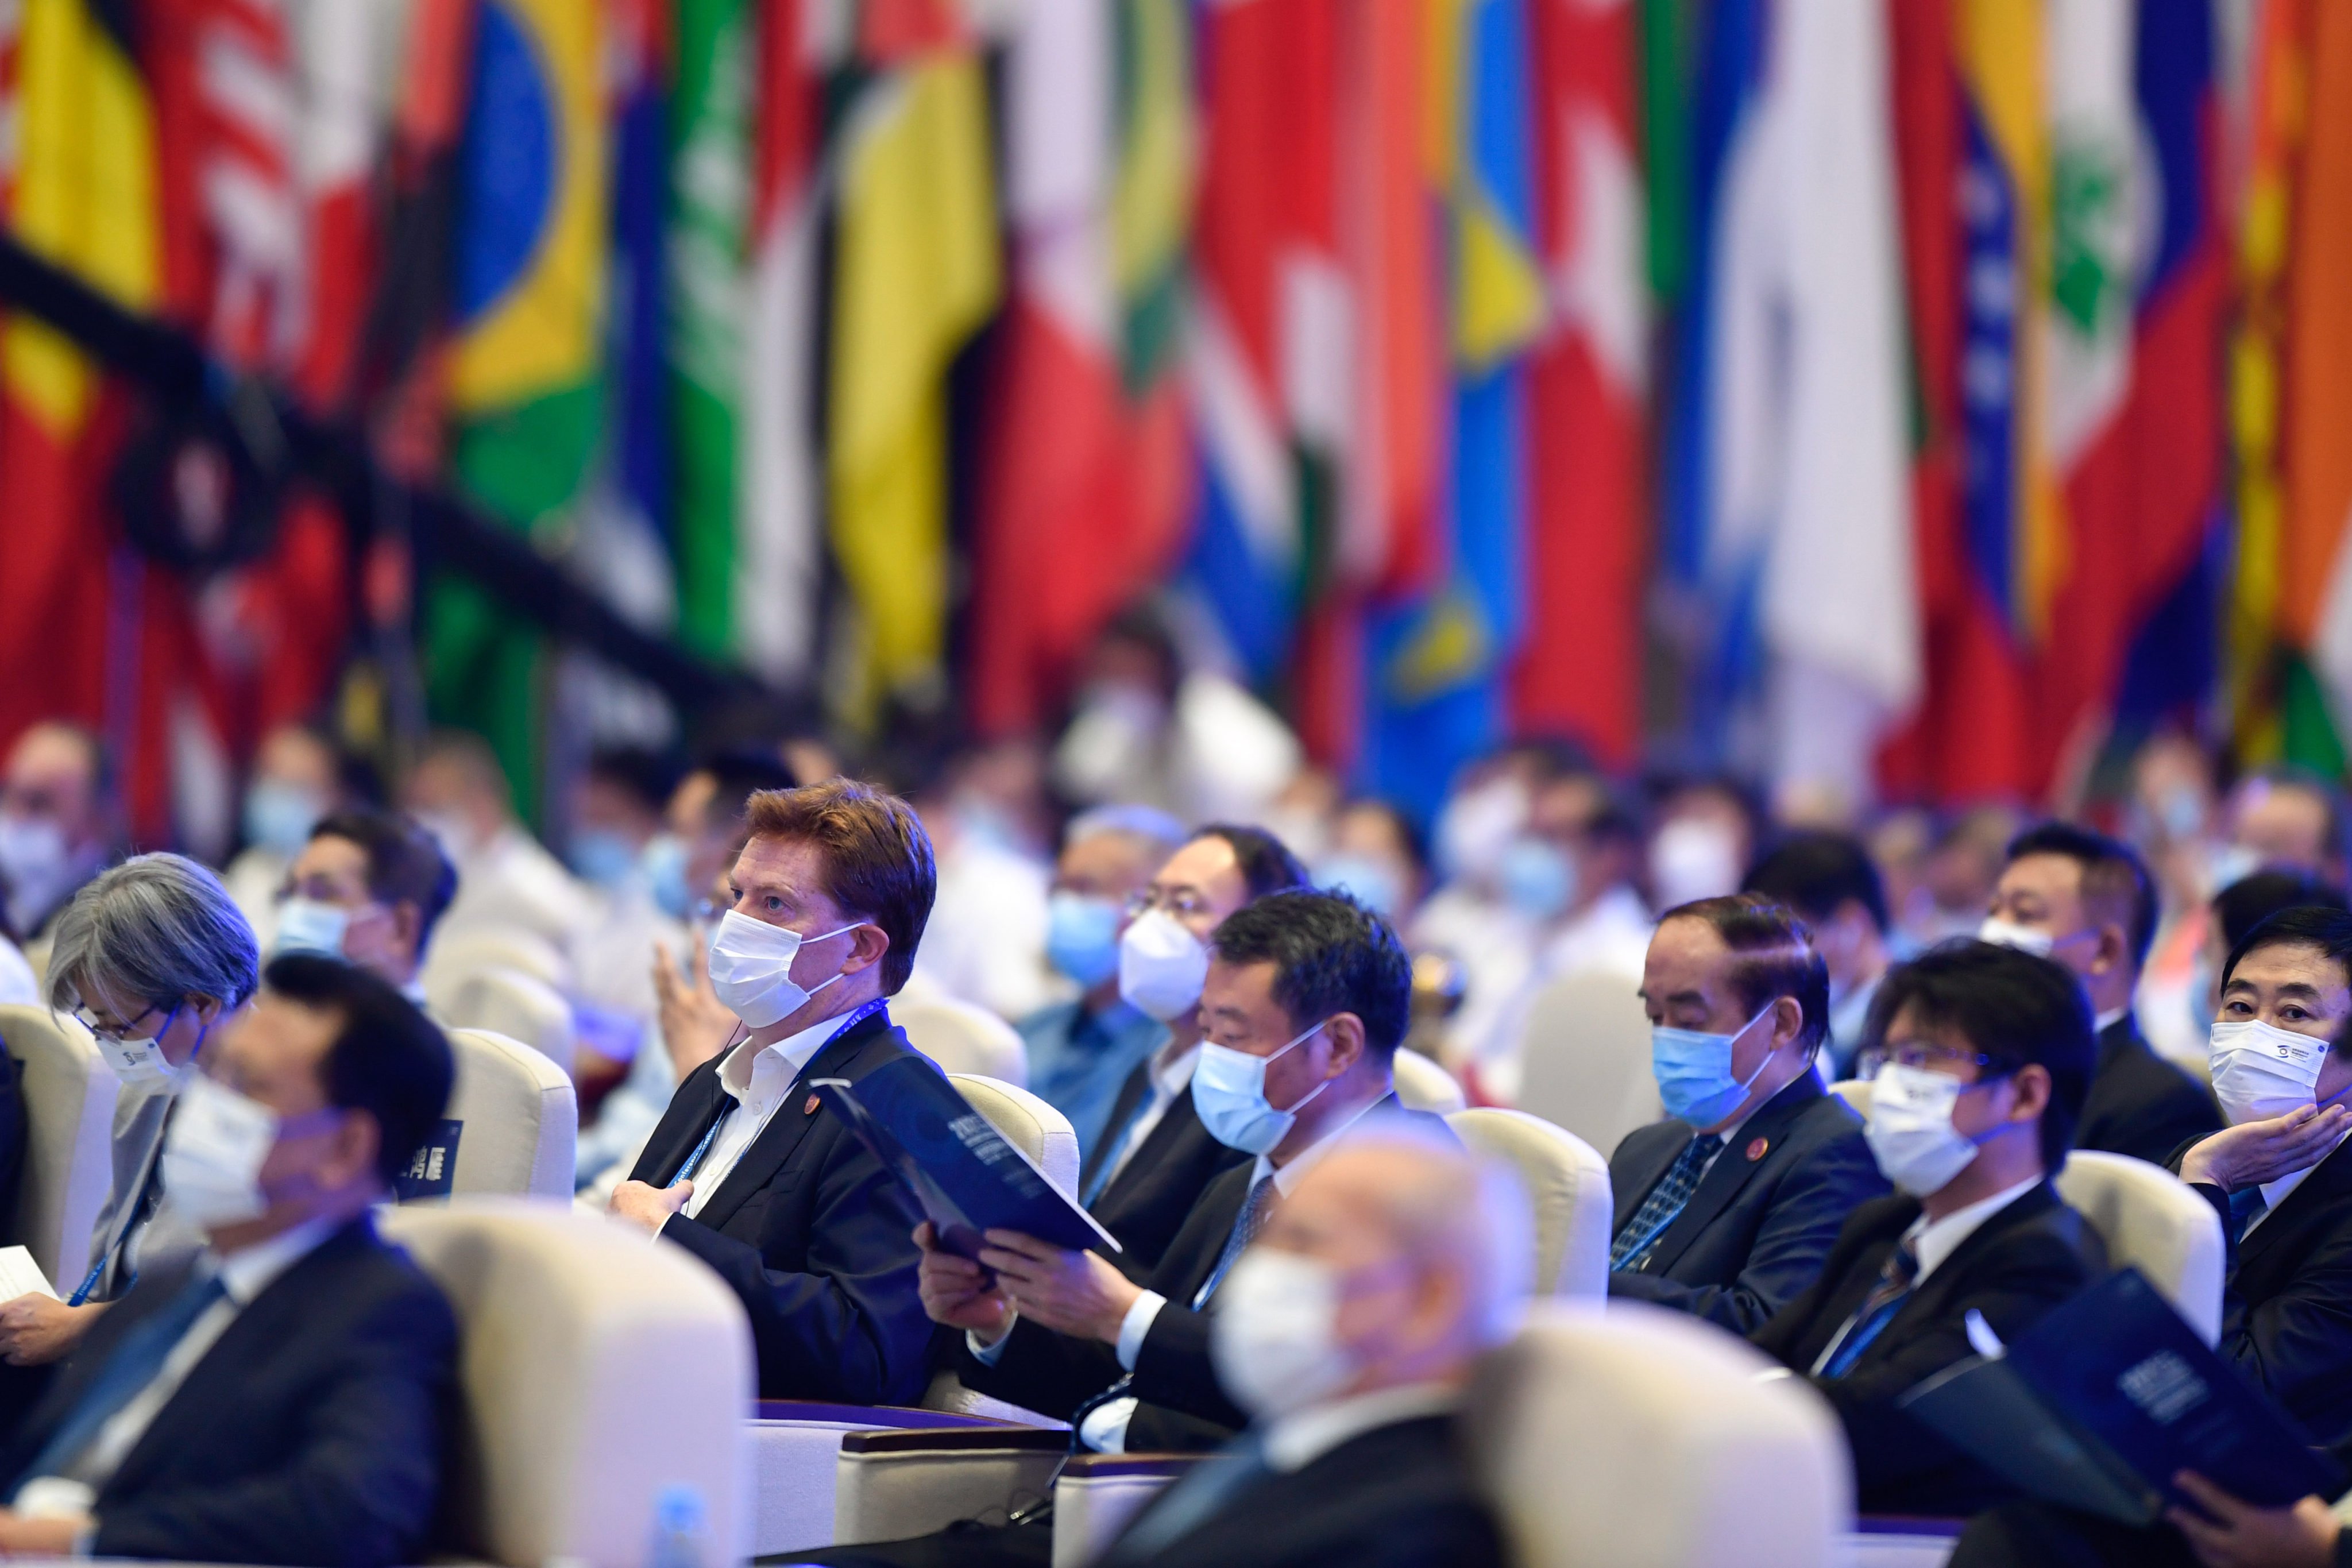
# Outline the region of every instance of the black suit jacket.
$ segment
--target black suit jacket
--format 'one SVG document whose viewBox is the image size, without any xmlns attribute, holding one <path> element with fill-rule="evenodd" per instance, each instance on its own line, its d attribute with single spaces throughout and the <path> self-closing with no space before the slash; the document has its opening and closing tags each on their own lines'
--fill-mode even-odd
<svg viewBox="0 0 2352 1568">
<path fill-rule="evenodd" d="M 441 1291 L 363 1218 L 348 1225 L 286 1270 L 241 1310 L 154 1417 L 95 1500 L 96 1556 L 363 1568 L 420 1561 L 434 1518 L 454 1402 L 457 1326 Z M 6 1463 L 9 1496 L 128 1332 L 177 1296 L 189 1279 L 193 1259 L 149 1274 L 97 1321 L 17 1437 Z"/>
<path fill-rule="evenodd" d="M 1247 1424 L 1247 1417 L 1223 1392 L 1209 1357 L 1209 1310 L 1194 1310 L 1192 1302 L 1213 1272 L 1247 1197 L 1256 1163 L 1254 1160 L 1230 1168 L 1210 1183 L 1145 1285 L 1167 1299 L 1140 1345 L 1128 1392 L 1140 1402 L 1128 1428 L 1127 1451 L 1195 1451 L 1218 1446 Z M 1125 1375 L 1113 1345 L 1068 1336 L 1020 1320 L 993 1365 L 983 1364 L 965 1348 L 960 1351 L 960 1376 L 967 1387 L 1064 1420 Z M 1452 1138 L 1439 1117 L 1399 1109 L 1391 1096 L 1373 1112 L 1412 1118 Z"/>
<path fill-rule="evenodd" d="M 2075 1141 L 2075 1147 L 2121 1153 L 2159 1164 L 2184 1143 L 2219 1131 L 2224 1123 L 2210 1094 L 2189 1073 L 2155 1054 L 2138 1030 L 2135 1017 L 2128 1014 L 2099 1033 L 2097 1066 L 2086 1097 Z"/>
<path fill-rule="evenodd" d="M 1965 1316 L 1973 1308 L 2006 1341 L 2106 1272 L 2105 1251 L 2097 1235 L 2044 1181 L 1986 1220 L 1927 1277 L 1841 1379 L 1813 1381 L 1840 1415 L 1853 1453 L 1859 1507 L 1863 1512 L 1960 1517 L 2014 1496 L 2014 1489 L 1894 1405 L 1897 1396 L 1973 1352 L 1966 1336 Z M 1803 1375 L 1878 1282 L 1885 1263 L 1921 1209 L 1918 1200 L 1898 1194 L 1863 1205 L 1843 1229 L 1817 1282 L 1752 1336 L 1756 1344 Z"/>
<path fill-rule="evenodd" d="M 2190 1188 L 2215 1206 L 2230 1246 L 2220 1349 L 2302 1423 L 2316 1444 L 2352 1447 L 2352 1142 L 2332 1152 L 2241 1241 L 2233 1238 L 2227 1194 L 2212 1184 L 2192 1184 Z"/>
<path fill-rule="evenodd" d="M 660 1234 L 716 1268 L 744 1302 L 757 1349 L 760 1396 L 866 1405 L 914 1405 L 929 1381 L 934 1331 L 920 1304 L 917 1281 L 919 1255 L 911 1237 L 922 1219 L 912 1196 L 836 1117 L 813 1104 L 804 1084 L 816 1078 L 856 1079 L 913 1051 L 886 1015 L 877 1012 L 818 1050 L 768 1124 L 695 1217 L 674 1215 Z M 731 1100 L 718 1080 L 724 1052 L 688 1074 L 645 1147 L 631 1178 L 667 1187 Z"/>
<path fill-rule="evenodd" d="M 1689 1310 L 1737 1333 L 1749 1333 L 1814 1281 L 1846 1218 L 1860 1205 L 1890 1191 L 1869 1150 L 1859 1117 L 1807 1069 L 1754 1113 L 1715 1159 L 1681 1215 L 1663 1232 L 1640 1270 L 1612 1273 L 1609 1292 Z M 1696 1135 L 1686 1123 L 1671 1119 L 1626 1135 L 1609 1162 L 1615 1210 L 1612 1234 L 1623 1231 L 1651 1191 Z"/>
<path fill-rule="evenodd" d="M 1091 1213 L 1122 1245 L 1111 1259 L 1136 1282 L 1146 1282 L 1212 1180 L 1227 1170 L 1252 1158 L 1216 1141 L 1200 1121 L 1189 1085 L 1174 1100 L 1137 1151 L 1091 1205 Z M 1113 1130 L 1122 1129 L 1150 1092 L 1149 1062 L 1136 1068 L 1123 1085 L 1107 1125 Z M 1099 1141 L 1082 1174 L 1081 1190 L 1087 1189 L 1099 1163 L 1112 1154 L 1108 1138 Z"/>
<path fill-rule="evenodd" d="M 1195 1528 L 1153 1552 L 1131 1549 L 1132 1533 L 1151 1512 L 1147 1509 L 1104 1558 L 1104 1568 L 1139 1568 L 1212 1563 L 1226 1568 L 1311 1568 L 1339 1563 L 1360 1568 L 1501 1568 L 1507 1560 L 1496 1522 L 1467 1473 L 1451 1419 L 1434 1415 L 1379 1427 L 1348 1440 L 1292 1473 L 1273 1475 L 1238 1492 Z"/>
</svg>

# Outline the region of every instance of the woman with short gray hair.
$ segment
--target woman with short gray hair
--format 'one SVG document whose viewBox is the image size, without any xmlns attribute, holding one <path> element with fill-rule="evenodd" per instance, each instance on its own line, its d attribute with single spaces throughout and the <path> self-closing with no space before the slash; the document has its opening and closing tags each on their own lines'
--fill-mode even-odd
<svg viewBox="0 0 2352 1568">
<path fill-rule="evenodd" d="M 94 1230 L 90 1269 L 64 1302 L 34 1294 L 0 1305 L 0 1357 L 17 1365 L 39 1365 L 68 1353 L 103 1307 L 130 1289 L 142 1259 L 168 1243 L 201 1241 L 155 1224 L 163 1200 L 158 1157 L 176 1096 L 211 1038 L 251 999 L 259 984 L 259 950 L 249 923 L 212 870 L 177 854 L 155 853 L 134 857 L 100 873 L 79 890 L 57 920 L 46 994 L 52 1011 L 71 1014 L 90 1032 L 104 1060 L 121 1081 L 112 1131 L 113 1187 Z"/>
</svg>

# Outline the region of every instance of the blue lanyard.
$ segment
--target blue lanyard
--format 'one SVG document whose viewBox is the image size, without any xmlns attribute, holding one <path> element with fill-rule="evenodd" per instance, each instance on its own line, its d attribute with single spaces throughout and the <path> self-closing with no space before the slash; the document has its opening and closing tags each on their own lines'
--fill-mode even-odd
<svg viewBox="0 0 2352 1568">
<path fill-rule="evenodd" d="M 691 1178 L 699 1168 L 721 1128 L 741 1103 L 731 1096 L 727 1096 L 719 1114 L 695 1148 L 672 1177 L 670 1185 Z M 812 1063 L 827 1048 L 860 1022 L 887 1007 L 887 997 L 877 997 L 853 1011 L 807 1060 Z M 807 1069 L 805 1063 L 794 1081 L 795 1088 Z M 778 1104 L 789 1100 L 792 1092 L 789 1089 Z"/>
</svg>

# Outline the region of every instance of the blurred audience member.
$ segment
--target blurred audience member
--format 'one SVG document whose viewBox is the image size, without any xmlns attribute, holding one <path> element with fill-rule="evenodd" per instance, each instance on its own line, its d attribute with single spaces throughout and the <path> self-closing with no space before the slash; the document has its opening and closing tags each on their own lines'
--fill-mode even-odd
<svg viewBox="0 0 2352 1568">
<path fill-rule="evenodd" d="M 1888 1185 L 1874 1163 L 1858 1115 L 1824 1089 L 1812 1063 L 1826 1036 L 1829 987 L 1826 967 L 1792 910 L 1759 893 L 1704 900 L 1667 912 L 1649 945 L 1642 993 L 1653 1026 L 1654 1070 L 1669 1119 L 1626 1136 L 1609 1160 L 1614 1200 L 1610 1293 L 1683 1309 L 1738 1333 L 1750 1333 L 1814 1280 L 1846 1217 L 1862 1203 L 1885 1196 Z"/>
<path fill-rule="evenodd" d="M 2352 1060 L 2346 1049 L 2352 1021 L 2352 913 L 2301 907 L 2273 916 L 2245 939 L 2224 964 L 2221 1014 L 2212 1029 L 2212 1082 L 2231 1125 L 2179 1153 L 2173 1167 L 2220 1215 L 2230 1247 L 2221 1350 L 2326 1446 L 2352 1447 L 2352 1379 L 2345 1375 L 2347 1337 L 2352 1337 L 2352 1157 L 2342 1151 L 2352 1124 Z"/>
<path fill-rule="evenodd" d="M 200 1252 L 150 1270 L 97 1328 L 11 1446 L 0 1544 L 8 1554 L 383 1567 L 422 1561 L 437 1505 L 454 1407 L 458 1331 L 447 1300 L 403 1253 L 378 1237 L 370 1216 L 441 1117 L 454 1079 L 450 1048 L 439 1031 L 383 982 L 352 966 L 304 954 L 275 961 L 258 1003 L 229 1026 L 190 1081 L 160 1156 L 205 1243 Z"/>
<path fill-rule="evenodd" d="M 117 830 L 117 812 L 110 762 L 99 737 L 79 725 L 55 721 L 35 723 L 20 735 L 0 768 L 0 894 L 5 894 L 9 923 L 27 945 L 37 945 L 47 938 L 48 924 L 79 888 L 96 875 L 110 858 Z"/>
<path fill-rule="evenodd" d="M 611 897 L 644 884 L 647 852 L 665 827 L 665 810 L 679 782 L 677 767 L 657 752 L 635 746 L 594 751 L 574 784 L 569 805 L 570 834 L 566 859 L 578 879 Z"/>
<path fill-rule="evenodd" d="M 1337 816 L 1341 807 L 1344 795 L 1339 779 L 1326 768 L 1311 765 L 1301 767 L 1258 819 L 1258 824 L 1276 836 L 1305 863 L 1315 868 L 1331 852 Z"/>
<path fill-rule="evenodd" d="M 435 736 L 403 788 L 404 805 L 437 840 L 459 870 L 459 893 L 446 916 L 446 931 L 524 932 L 545 941 L 570 959 L 573 943 L 593 921 L 593 905 L 581 883 L 536 840 L 515 815 L 509 782 L 491 749 L 478 735 L 447 731 Z"/>
<path fill-rule="evenodd" d="M 856 1080 L 884 1065 L 917 1058 L 887 1010 L 912 968 L 936 887 L 929 841 L 909 804 L 861 784 L 836 782 L 753 795 L 746 806 L 748 838 L 729 876 L 732 900 L 711 942 L 712 981 L 741 1025 L 728 1050 L 689 1073 L 608 1207 L 614 1215 L 693 1254 L 724 1279 L 749 1314 L 761 1397 L 909 1405 L 930 1381 L 932 1332 L 917 1291 L 914 1230 L 921 1216 L 911 1192 L 837 1118 L 809 1108 L 806 1084 L 824 1077 Z"/>
<path fill-rule="evenodd" d="M 1301 767 L 1303 754 L 1296 737 L 1274 712 L 1230 678 L 1206 670 L 1187 671 L 1174 635 L 1159 611 L 1140 605 L 1116 616 L 1088 656 L 1074 711 L 1051 756 L 1052 781 L 1062 794 L 1081 805 L 1137 804 L 1154 805 L 1187 821 L 1262 818 Z"/>
<path fill-rule="evenodd" d="M 1923 949 L 1954 935 L 1977 935 L 2006 861 L 2008 846 L 2024 825 L 2019 814 L 2007 806 L 1983 805 L 1965 811 L 1940 827 L 1920 868 L 1920 885 L 1925 894 L 1924 910 L 1906 931 L 1916 948 Z"/>
<path fill-rule="evenodd" d="M 1742 871 L 1753 858 L 1759 813 L 1748 792 L 1727 778 L 1704 777 L 1670 782 L 1660 791 L 1651 815 L 1645 868 L 1654 907 L 1664 910 L 1738 890 Z"/>
<path fill-rule="evenodd" d="M 2208 1017 L 2195 1017 L 2212 971 L 2199 972 L 2212 924 L 2209 900 L 2221 887 L 2214 879 L 2219 806 L 2210 762 L 2203 747 L 2188 736 L 2168 729 L 2151 737 L 2135 752 L 2124 815 L 2124 838 L 2137 849 L 2157 884 L 2159 913 L 2155 938 L 2142 970 L 2136 1002 L 2139 1023 L 2153 1049 L 2168 1059 L 2202 1062 Z"/>
<path fill-rule="evenodd" d="M 430 833 L 394 813 L 363 809 L 333 814 L 319 821 L 285 875 L 277 910 L 274 952 L 305 952 L 338 957 L 367 969 L 422 1006 L 421 974 L 434 931 L 459 891 L 457 871 Z"/>
<path fill-rule="evenodd" d="M 2097 1066 L 2074 1133 L 2075 1147 L 2127 1154 L 2159 1165 L 2183 1143 L 2219 1129 L 2220 1114 L 2206 1089 L 2179 1067 L 2156 1056 L 2140 1032 L 2132 1008 L 2141 966 L 2154 936 L 2158 904 L 2154 883 L 2136 855 L 2119 841 L 2073 825 L 2049 822 L 2013 839 L 1981 932 L 1982 939 L 2052 958 L 2078 976 L 2091 1006 L 2097 1036 Z"/>
<path fill-rule="evenodd" d="M 1824 1050 L 1832 1079 L 1852 1078 L 1871 1003 L 1890 963 L 1888 905 L 1877 870 L 1862 841 L 1843 833 L 1811 831 L 1786 836 L 1748 870 L 1741 890 L 1763 894 L 1794 910 L 1809 928 L 1813 946 L 1826 966 L 1829 986 L 1828 1037 Z"/>
<path fill-rule="evenodd" d="M 305 725 L 288 724 L 273 729 L 262 739 L 247 787 L 242 812 L 243 847 L 221 873 L 223 884 L 246 915 L 265 952 L 275 937 L 278 901 L 290 865 L 310 840 L 311 828 L 322 818 L 349 803 L 343 759 L 337 746 L 320 731 Z"/>
<path fill-rule="evenodd" d="M 1467 1081 L 1480 1098 L 1507 1103 L 1517 1097 L 1521 1075 L 1520 1052 L 1534 996 L 1552 979 L 1599 973 L 1638 981 L 1653 926 L 1649 913 L 1633 884 L 1643 841 L 1638 812 L 1604 774 L 1586 771 L 1566 773 L 1540 785 L 1531 795 L 1527 826 L 1504 854 L 1499 875 L 1506 899 L 1520 921 L 1520 941 L 1472 969 L 1468 994 L 1457 1024 L 1456 1050 Z"/>
<path fill-rule="evenodd" d="M 1894 809 L 1881 816 L 1863 837 L 1885 889 L 1889 919 L 1889 956 L 1897 961 L 1909 956 L 1939 939 L 1935 901 L 1927 883 L 1926 869 L 1935 839 L 1936 825 L 1931 814 L 1921 807 Z"/>
<path fill-rule="evenodd" d="M 1426 889 L 1427 871 L 1419 837 L 1409 819 L 1391 804 L 1361 797 L 1341 805 L 1331 819 L 1328 847 L 1313 863 L 1318 886 L 1344 891 L 1401 928 L 1412 921 Z"/>
<path fill-rule="evenodd" d="M 1898 1193 L 1860 1206 L 1843 1228 L 1815 1284 L 1755 1332 L 1755 1342 L 1820 1389 L 1839 1415 L 1849 1439 L 1862 1512 L 1961 1517 L 2014 1495 L 2009 1486 L 1896 1405 L 1902 1394 L 1973 1352 L 1967 1321 L 1977 1312 L 2000 1337 L 2010 1340 L 2107 1270 L 2099 1236 L 2059 1198 L 2048 1179 L 2063 1165 L 2094 1069 L 2095 1048 L 2087 1004 L 2074 975 L 2050 960 L 1973 941 L 1943 946 L 1890 972 L 1874 1007 L 1867 1048 L 1880 1059 L 1866 1135 L 1878 1164 Z"/>
<path fill-rule="evenodd" d="M 7 919 L 5 899 L 0 899 L 0 1005 L 37 1005 L 40 1001 L 40 989 L 37 978 L 18 943 L 17 934 Z"/>
<path fill-rule="evenodd" d="M 1163 1043 L 1122 1084 L 1099 1140 L 1082 1165 L 1080 1194 L 1097 1218 L 1123 1245 L 1118 1265 L 1139 1279 L 1155 1268 L 1208 1184 L 1242 1156 L 1213 1134 L 1198 1112 L 1192 1081 L 1202 1052 L 1203 1026 L 1200 1006 L 1213 940 L 1225 920 L 1255 899 L 1307 886 L 1306 870 L 1279 841 L 1261 829 L 1223 825 L 1202 829 L 1158 869 L 1140 896 L 1131 900 L 1120 941 L 1118 983 L 1123 1001 L 1164 1025 Z"/>
<path fill-rule="evenodd" d="M 1161 1042 L 1161 1023 L 1122 1000 L 1118 984 L 1120 945 L 1130 900 L 1148 890 L 1153 874 L 1182 844 L 1185 835 L 1174 819 L 1146 806 L 1099 807 L 1071 821 L 1056 864 L 1049 909 L 1046 952 L 1056 971 L 1082 989 L 1076 998 L 1040 1009 L 1019 1023 L 1027 1058 L 1028 1087 L 1070 1120 L 1083 1157 L 1096 1150 L 1121 1087 Z"/>
<path fill-rule="evenodd" d="M 92 1032 L 100 1055 L 120 1081 L 111 1136 L 112 1184 L 93 1229 L 88 1274 L 79 1281 L 58 1280 L 66 1300 L 31 1294 L 0 1306 L 0 1353 L 16 1365 L 47 1364 L 69 1353 L 108 1304 L 127 1293 L 142 1270 L 200 1245 L 202 1219 L 172 1202 L 172 1167 L 159 1157 L 180 1092 L 200 1069 L 205 1047 L 248 1002 L 259 983 L 259 952 L 248 924 L 211 870 L 176 855 L 149 853 L 104 870 L 59 915 L 47 987 L 51 1008 L 73 1014 Z"/>
<path fill-rule="evenodd" d="M 998 758 L 1017 749 L 1009 743 L 949 758 L 931 784 L 914 797 L 939 858 L 939 893 L 912 983 L 918 993 L 933 990 L 1016 1020 L 1044 1006 L 1054 992 L 1045 957 L 1051 873 L 1030 846 L 1032 812 L 1014 765 Z"/>
<path fill-rule="evenodd" d="M 652 877 L 673 860 L 665 829 L 665 808 L 677 785 L 677 769 L 658 754 L 635 748 L 596 752 L 574 786 L 571 807 L 570 863 L 592 893 L 592 920 L 573 942 L 574 987 L 572 1001 L 577 1036 L 574 1074 L 587 1112 L 633 1065 L 641 1047 L 654 1035 L 659 1003 L 647 958 L 658 942 L 683 946 L 684 927 L 655 901 Z"/>
<path fill-rule="evenodd" d="M 2213 869 L 2213 887 L 2222 888 L 2258 868 L 2272 868 L 2307 871 L 2339 886 L 2346 884 L 2347 872 L 2347 807 L 2341 789 L 2316 773 L 2286 764 L 2262 769 L 2244 776 L 2231 792 L 2224 813 L 2230 843 Z"/>
</svg>

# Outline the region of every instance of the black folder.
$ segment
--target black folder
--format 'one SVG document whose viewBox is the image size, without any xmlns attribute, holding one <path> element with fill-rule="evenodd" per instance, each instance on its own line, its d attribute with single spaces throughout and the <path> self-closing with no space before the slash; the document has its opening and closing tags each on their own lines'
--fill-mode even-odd
<svg viewBox="0 0 2352 1568">
<path fill-rule="evenodd" d="M 2347 1485 L 2342 1472 L 2279 1407 L 2203 1342 L 2135 1268 L 2116 1272 L 2046 1315 L 1999 1353 L 1962 1361 L 1900 1396 L 1896 1403 L 2030 1496 L 2135 1525 L 2147 1525 L 2183 1497 L 2171 1483 L 2178 1470 L 2194 1470 L 2231 1494 L 2261 1507 L 2284 1507 L 2308 1494 L 2333 1500 Z"/>
<path fill-rule="evenodd" d="M 912 1194 L 946 1249 L 976 1259 L 987 1229 L 1015 1230 L 1064 1248 L 1119 1250 L 1119 1244 L 1080 1205 L 1056 1189 L 1023 1151 L 1003 1137 L 928 1059 L 909 1056 L 889 1061 L 856 1080 L 814 1079 L 809 1086 Z"/>
</svg>

